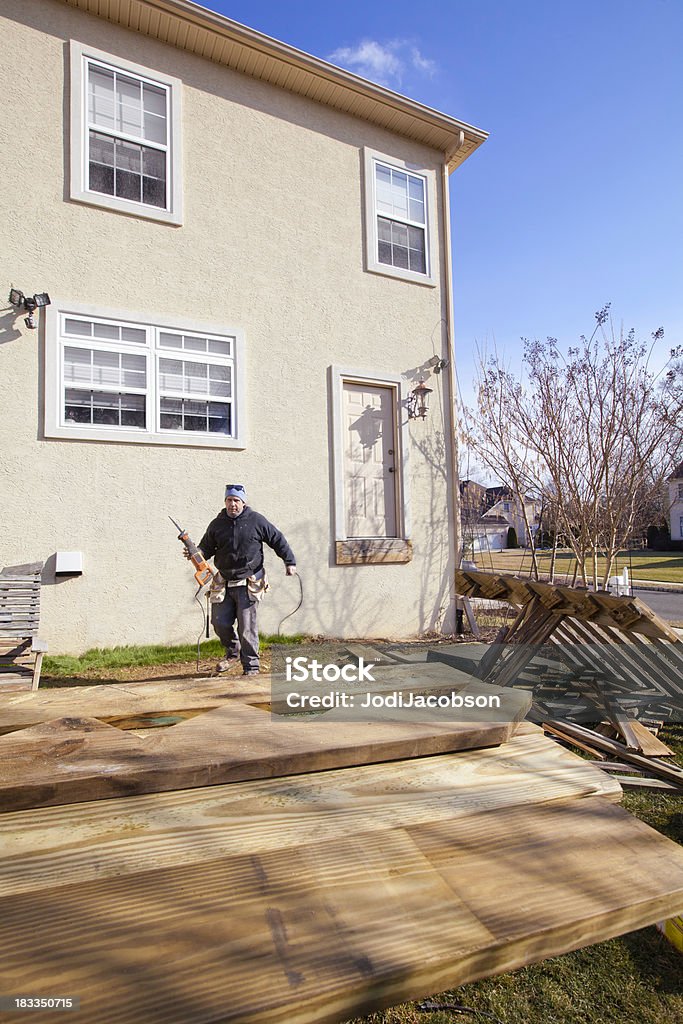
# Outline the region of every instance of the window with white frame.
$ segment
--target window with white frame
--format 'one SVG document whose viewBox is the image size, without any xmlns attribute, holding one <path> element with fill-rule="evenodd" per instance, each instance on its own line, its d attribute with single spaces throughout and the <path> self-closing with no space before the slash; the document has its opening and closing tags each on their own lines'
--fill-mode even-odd
<svg viewBox="0 0 683 1024">
<path fill-rule="evenodd" d="M 683 501 L 683 483 L 679 482 L 677 486 L 677 498 L 679 501 Z"/>
<path fill-rule="evenodd" d="M 46 436 L 231 447 L 242 447 L 237 395 L 241 380 L 241 337 L 238 332 L 220 334 L 157 323 L 140 323 L 71 310 L 52 310 L 47 353 Z"/>
<path fill-rule="evenodd" d="M 181 85 L 179 81 L 72 42 L 72 137 L 71 142 L 72 170 L 71 193 L 74 199 L 180 224 L 181 217 L 179 113 Z"/>
<path fill-rule="evenodd" d="M 365 150 L 367 266 L 372 271 L 429 284 L 435 284 L 431 249 L 432 239 L 435 235 L 433 224 L 435 197 L 435 181 L 433 172 L 418 170 L 405 163 Z"/>
</svg>

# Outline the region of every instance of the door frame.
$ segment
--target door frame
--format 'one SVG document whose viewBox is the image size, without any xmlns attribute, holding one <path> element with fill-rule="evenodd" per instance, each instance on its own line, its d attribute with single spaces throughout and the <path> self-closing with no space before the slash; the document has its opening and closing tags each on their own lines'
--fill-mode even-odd
<svg viewBox="0 0 683 1024">
<path fill-rule="evenodd" d="M 412 558 L 410 500 L 408 465 L 409 436 L 407 411 L 405 405 L 404 383 L 400 376 L 362 369 L 332 365 L 329 369 L 329 386 L 332 417 L 331 427 L 333 496 L 332 506 L 336 564 L 372 564 L 409 562 Z M 344 479 L 344 433 L 343 390 L 346 383 L 391 389 L 393 396 L 394 422 L 397 478 L 395 491 L 397 538 L 351 538 L 347 536 Z"/>
</svg>

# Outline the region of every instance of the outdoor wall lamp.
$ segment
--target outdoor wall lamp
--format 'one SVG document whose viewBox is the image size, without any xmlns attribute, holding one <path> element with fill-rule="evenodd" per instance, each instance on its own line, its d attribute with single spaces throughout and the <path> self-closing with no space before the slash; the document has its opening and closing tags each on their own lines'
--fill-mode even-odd
<svg viewBox="0 0 683 1024">
<path fill-rule="evenodd" d="M 37 293 L 32 296 L 26 296 L 19 289 L 11 288 L 9 295 L 9 300 L 10 304 L 20 310 L 23 308 L 29 315 L 23 320 L 27 328 L 32 329 L 36 329 L 38 325 L 36 321 L 35 314 L 36 309 L 49 305 L 51 301 L 48 293 Z"/>
<path fill-rule="evenodd" d="M 434 390 L 426 386 L 424 379 L 420 379 L 417 385 L 410 393 L 407 403 L 408 417 L 411 419 L 420 418 L 425 419 L 428 411 L 429 403 L 429 397 Z"/>
</svg>

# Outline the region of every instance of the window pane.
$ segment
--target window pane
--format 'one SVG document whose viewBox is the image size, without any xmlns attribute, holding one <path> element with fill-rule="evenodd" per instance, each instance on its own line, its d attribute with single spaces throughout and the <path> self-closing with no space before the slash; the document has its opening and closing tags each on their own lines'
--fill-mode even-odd
<svg viewBox="0 0 683 1024">
<path fill-rule="evenodd" d="M 410 219 L 419 223 L 425 223 L 425 216 L 424 203 L 416 201 L 411 199 L 409 205 L 409 215 Z"/>
<path fill-rule="evenodd" d="M 113 140 L 94 132 L 90 132 L 89 175 L 89 188 L 95 191 L 110 195 L 114 195 L 114 145 Z"/>
<path fill-rule="evenodd" d="M 394 245 L 392 248 L 392 262 L 394 266 L 403 269 L 409 269 L 409 265 L 408 250 L 406 246 Z"/>
<path fill-rule="evenodd" d="M 88 73 L 88 109 L 90 122 L 104 128 L 113 129 L 114 125 L 114 74 L 110 71 L 90 65 Z"/>
<path fill-rule="evenodd" d="M 227 404 L 209 403 L 209 413 L 208 426 L 209 432 L 230 435 L 231 431 L 231 406 Z"/>
<path fill-rule="evenodd" d="M 82 392 L 70 389 L 66 389 L 65 396 L 65 419 L 67 422 L 80 423 L 92 423 L 92 418 L 91 406 L 92 402 L 90 392 Z"/>
<path fill-rule="evenodd" d="M 72 335 L 88 337 L 92 336 L 92 323 L 84 321 L 77 320 L 70 318 L 65 318 L 65 332 Z"/>
<path fill-rule="evenodd" d="M 176 348 L 178 349 L 182 347 L 182 336 L 166 332 L 160 332 L 159 341 L 161 346 L 169 348 Z"/>
<path fill-rule="evenodd" d="M 142 202 L 148 205 L 164 209 L 166 208 L 166 191 L 165 182 L 155 178 L 150 178 L 144 175 L 142 181 Z"/>
<path fill-rule="evenodd" d="M 425 233 L 423 229 L 411 227 L 409 229 L 409 255 L 410 269 L 417 272 L 426 273 Z"/>
<path fill-rule="evenodd" d="M 410 176 L 408 184 L 409 188 L 409 195 L 410 199 L 424 203 L 424 183 L 422 179 L 416 177 Z"/>
<path fill-rule="evenodd" d="M 181 361 L 161 358 L 159 362 L 159 382 L 161 390 L 169 390 L 178 392 L 182 392 L 183 388 L 183 365 Z"/>
<path fill-rule="evenodd" d="M 208 378 L 207 367 L 205 364 L 194 362 L 186 362 L 184 365 L 185 371 L 184 388 L 184 392 L 193 395 L 208 394 Z"/>
<path fill-rule="evenodd" d="M 210 394 L 219 397 L 231 397 L 231 372 L 230 367 L 224 366 L 215 366 L 211 365 L 209 369 L 210 387 Z"/>
<path fill-rule="evenodd" d="M 129 171 L 137 174 L 141 174 L 142 160 L 142 147 L 120 140 L 116 140 L 115 159 L 117 170 Z"/>
<path fill-rule="evenodd" d="M 142 344 L 146 344 L 146 331 L 142 329 L 126 327 L 121 327 L 121 336 L 122 340 Z"/>
<path fill-rule="evenodd" d="M 121 359 L 121 382 L 124 387 L 129 387 L 146 388 L 146 361 L 144 356 L 122 354 Z"/>
<path fill-rule="evenodd" d="M 190 351 L 201 352 L 207 352 L 207 339 L 187 336 L 185 336 L 183 340 L 185 349 Z"/>
<path fill-rule="evenodd" d="M 94 323 L 94 334 L 96 338 L 111 340 L 119 340 L 120 336 L 120 328 L 116 325 Z"/>
<path fill-rule="evenodd" d="M 100 385 L 117 386 L 120 384 L 120 358 L 118 353 L 103 352 L 95 351 L 93 354 L 93 382 Z"/>
<path fill-rule="evenodd" d="M 231 345 L 230 341 L 210 339 L 209 342 L 209 352 L 215 354 L 230 356 L 231 354 Z"/>
<path fill-rule="evenodd" d="M 92 352 L 88 349 L 80 349 L 67 346 L 64 351 L 64 377 L 65 381 L 76 383 L 79 382 L 90 383 L 92 379 L 92 371 L 91 367 L 92 359 Z"/>
<path fill-rule="evenodd" d="M 143 87 L 143 137 L 147 140 L 165 145 L 167 140 L 166 107 L 166 91 L 145 83 Z"/>
<path fill-rule="evenodd" d="M 127 134 L 140 137 L 142 133 L 142 111 L 141 82 L 117 73 L 116 80 L 116 129 Z"/>
<path fill-rule="evenodd" d="M 135 427 L 144 429 L 146 424 L 145 407 L 145 397 L 140 395 L 121 395 L 121 426 Z"/>
<path fill-rule="evenodd" d="M 125 199 L 140 202 L 142 198 L 141 193 L 141 176 L 130 172 L 117 170 L 116 175 L 116 196 Z"/>
<path fill-rule="evenodd" d="M 207 432 L 207 422 L 205 417 L 187 416 L 184 416 L 183 429 L 187 431 L 203 432 Z"/>
</svg>

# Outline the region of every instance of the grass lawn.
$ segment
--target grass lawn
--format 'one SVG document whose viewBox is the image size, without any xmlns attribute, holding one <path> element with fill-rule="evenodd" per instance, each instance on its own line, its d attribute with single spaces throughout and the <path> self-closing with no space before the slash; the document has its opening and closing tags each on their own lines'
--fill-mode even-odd
<svg viewBox="0 0 683 1024">
<path fill-rule="evenodd" d="M 653 926 L 512 972 L 473 983 L 430 997 L 437 1004 L 459 1004 L 478 1012 L 464 1016 L 454 1010 L 420 1011 L 418 1002 L 407 1003 L 348 1023 L 353 1024 L 453 1024 L 455 1020 L 494 1021 L 512 1024 L 683 1024 L 683 957 Z M 129 647 L 90 651 L 81 657 L 53 656 L 45 660 L 46 685 L 82 684 L 149 677 L 167 669 L 166 678 L 194 673 L 195 645 L 179 647 Z M 683 843 L 683 796 L 632 790 L 624 795 L 623 804 L 629 811 L 676 842 Z M 683 725 L 661 731 L 662 739 L 675 751 L 677 763 L 683 764 Z M 202 643 L 203 669 L 207 669 L 223 650 L 216 640 Z M 303 637 L 261 637 L 265 668 L 268 664 L 272 643 L 302 642 Z M 650 561 L 683 557 L 642 553 Z M 522 552 L 502 553 L 518 560 Z"/>
<path fill-rule="evenodd" d="M 683 552 L 661 552 L 646 550 L 640 550 L 629 552 L 621 552 L 617 559 L 613 572 L 621 572 L 624 567 L 628 568 L 631 576 L 634 580 L 677 583 L 683 584 Z M 525 549 L 476 553 L 475 560 L 478 568 L 484 571 L 497 570 L 523 575 L 531 573 L 531 553 Z M 556 564 L 556 582 L 564 582 L 565 575 L 571 581 L 577 561 L 572 552 L 567 549 L 562 549 L 557 553 Z M 551 551 L 538 551 L 537 555 L 541 572 L 549 573 L 551 558 Z M 598 574 L 604 572 L 605 562 L 604 558 L 598 558 Z"/>
</svg>

